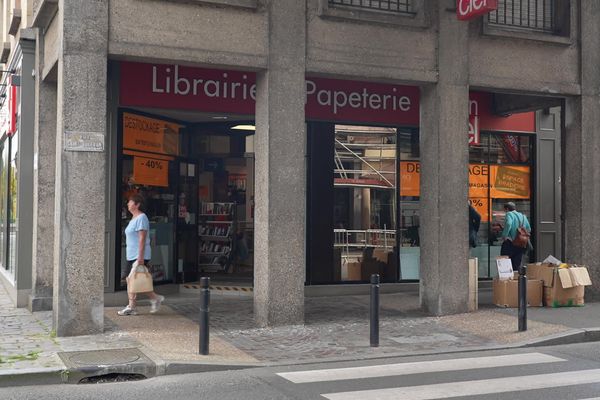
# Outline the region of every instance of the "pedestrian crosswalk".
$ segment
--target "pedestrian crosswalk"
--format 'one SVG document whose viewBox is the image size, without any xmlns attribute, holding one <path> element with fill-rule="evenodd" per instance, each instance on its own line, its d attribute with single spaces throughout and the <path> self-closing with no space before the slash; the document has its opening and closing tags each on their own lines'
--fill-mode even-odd
<svg viewBox="0 0 600 400">
<path fill-rule="evenodd" d="M 331 400 L 417 400 L 446 399 L 467 396 L 475 396 L 498 395 L 503 393 L 535 391 L 568 387 L 580 385 L 597 384 L 600 390 L 600 368 L 592 368 L 577 370 L 559 367 L 569 360 L 551 355 L 535 352 L 530 353 L 461 358 L 352 367 L 285 372 L 276 374 L 294 384 L 320 384 L 323 390 L 318 393 L 323 398 Z M 484 371 L 488 376 L 480 379 L 459 379 L 455 381 L 431 382 L 431 376 L 437 377 L 441 373 L 458 373 L 465 377 L 472 377 L 468 371 Z M 532 373 L 507 376 L 506 371 L 511 371 L 520 366 L 524 367 Z M 350 382 L 351 389 L 355 389 L 365 382 L 364 389 L 342 391 L 330 389 L 346 388 L 343 382 Z M 533 366 L 549 369 L 548 373 L 541 374 L 528 368 Z M 373 388 L 374 384 L 366 384 L 372 379 L 377 379 L 384 388 Z M 600 400 L 600 397 L 587 396 L 569 398 L 585 400 Z M 420 381 L 419 377 L 426 377 L 427 384 L 414 384 Z M 394 377 L 403 378 L 402 384 L 395 385 L 398 380 Z M 497 371 L 504 371 L 498 375 L 493 376 Z M 387 380 L 381 378 L 393 378 Z"/>
</svg>

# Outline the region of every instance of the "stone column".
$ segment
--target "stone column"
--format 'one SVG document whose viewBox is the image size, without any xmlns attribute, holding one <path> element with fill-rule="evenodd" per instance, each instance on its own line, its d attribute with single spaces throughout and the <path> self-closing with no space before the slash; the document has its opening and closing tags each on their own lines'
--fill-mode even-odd
<svg viewBox="0 0 600 400">
<path fill-rule="evenodd" d="M 468 23 L 457 21 L 455 12 L 449 11 L 455 7 L 455 1 L 443 0 L 437 4 L 439 17 L 438 50 L 439 82 L 435 85 L 423 87 L 421 95 L 421 119 L 420 142 L 421 160 L 420 233 L 421 251 L 420 274 L 420 295 L 422 307 L 431 314 L 438 315 L 466 312 L 468 299 L 468 92 Z"/>
<path fill-rule="evenodd" d="M 269 61 L 268 70 L 258 74 L 257 85 L 255 160 L 255 245 L 254 306 L 256 322 L 260 326 L 268 326 L 304 323 L 305 238 L 305 200 L 306 194 L 305 163 L 305 119 L 304 115 L 305 85 L 306 3 L 298 0 L 268 0 L 266 6 L 269 17 Z"/>
<path fill-rule="evenodd" d="M 97 0 L 89 2 L 82 8 L 80 0 L 59 0 L 58 20 L 60 36 L 57 82 L 57 115 L 54 256 L 53 324 L 58 336 L 68 336 L 101 333 L 104 326 L 103 311 L 104 289 L 105 226 L 106 211 L 105 196 L 106 170 L 107 161 L 104 146 L 106 133 L 108 10 L 108 0 Z"/>
<path fill-rule="evenodd" d="M 37 41 L 35 68 L 35 107 L 34 130 L 33 223 L 32 260 L 32 293 L 29 300 L 29 307 L 30 311 L 52 310 L 54 242 L 54 196 L 56 144 L 56 82 L 42 81 L 43 61 L 44 55 L 43 36 L 36 30 Z"/>
<path fill-rule="evenodd" d="M 600 137 L 597 133 L 600 120 L 600 2 L 580 2 L 581 12 L 581 98 L 568 98 L 565 103 L 564 122 L 564 194 L 563 198 L 565 218 L 564 240 L 565 244 L 565 261 L 584 264 L 589 265 L 593 286 L 586 289 L 586 301 L 600 299 L 600 236 L 600 218 L 600 152 Z"/>
</svg>

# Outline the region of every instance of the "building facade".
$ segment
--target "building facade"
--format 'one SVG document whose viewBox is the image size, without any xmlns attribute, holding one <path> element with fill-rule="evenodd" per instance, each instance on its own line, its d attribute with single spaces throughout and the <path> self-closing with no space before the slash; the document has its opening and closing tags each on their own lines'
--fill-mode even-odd
<svg viewBox="0 0 600 400">
<path fill-rule="evenodd" d="M 149 0 L 89 1 L 84 8 L 79 0 L 4 1 L 4 93 L 15 101 L 3 129 L 0 221 L 2 269 L 0 277 L 19 306 L 53 310 L 55 329 L 60 336 L 102 332 L 104 294 L 124 290 L 122 231 L 129 218 L 124 205 L 133 192 L 145 195 L 151 225 L 153 275 L 157 283 L 183 285 L 207 274 L 217 280 L 247 280 L 253 284 L 256 323 L 263 326 L 303 322 L 305 288 L 335 289 L 365 282 L 371 273 L 379 273 L 387 284 L 419 282 L 422 307 L 434 315 L 467 311 L 469 256 L 479 258 L 479 278 L 494 277 L 493 259 L 500 253 L 496 225 L 503 219 L 502 204 L 511 200 L 532 220 L 534 249 L 528 260 L 540 260 L 551 254 L 571 262 L 589 265 L 595 285 L 600 281 L 595 215 L 600 206 L 596 128 L 599 117 L 600 6 L 592 2 L 560 0 L 498 1 L 498 9 L 467 21 L 458 19 L 457 12 L 478 8 L 482 1 L 363 0 Z M 483 217 L 475 248 L 469 248 L 467 202 Z M 588 293 L 588 301 L 598 295 L 596 285 Z"/>
</svg>

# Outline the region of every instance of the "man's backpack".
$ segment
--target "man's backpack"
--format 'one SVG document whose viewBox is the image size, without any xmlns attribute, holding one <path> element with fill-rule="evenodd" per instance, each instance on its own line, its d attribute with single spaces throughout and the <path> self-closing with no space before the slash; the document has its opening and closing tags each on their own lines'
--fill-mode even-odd
<svg viewBox="0 0 600 400">
<path fill-rule="evenodd" d="M 524 226 L 524 220 L 525 216 L 523 216 L 523 220 L 521 221 L 519 226 L 517 230 L 516 236 L 512 242 L 514 246 L 522 248 L 527 248 L 529 240 L 530 240 L 530 234 L 526 229 Z"/>
</svg>

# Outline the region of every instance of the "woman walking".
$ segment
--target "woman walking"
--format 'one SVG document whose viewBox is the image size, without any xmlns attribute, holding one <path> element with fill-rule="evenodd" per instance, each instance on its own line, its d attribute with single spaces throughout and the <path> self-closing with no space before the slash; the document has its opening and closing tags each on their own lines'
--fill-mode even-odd
<svg viewBox="0 0 600 400">
<path fill-rule="evenodd" d="M 148 218 L 144 212 L 144 198 L 139 194 L 134 194 L 129 197 L 127 205 L 128 211 L 132 214 L 132 218 L 125 230 L 126 242 L 127 275 L 129 275 L 133 265 L 137 260 L 137 265 L 148 265 L 151 258 L 151 253 L 149 233 L 149 222 Z M 137 315 L 136 306 L 136 293 L 132 293 L 128 291 L 129 304 L 122 310 L 118 311 L 118 315 L 124 316 L 133 315 Z M 150 313 L 156 313 L 164 300 L 164 296 L 158 295 L 154 292 L 148 292 L 147 295 L 149 296 L 151 305 Z"/>
</svg>

